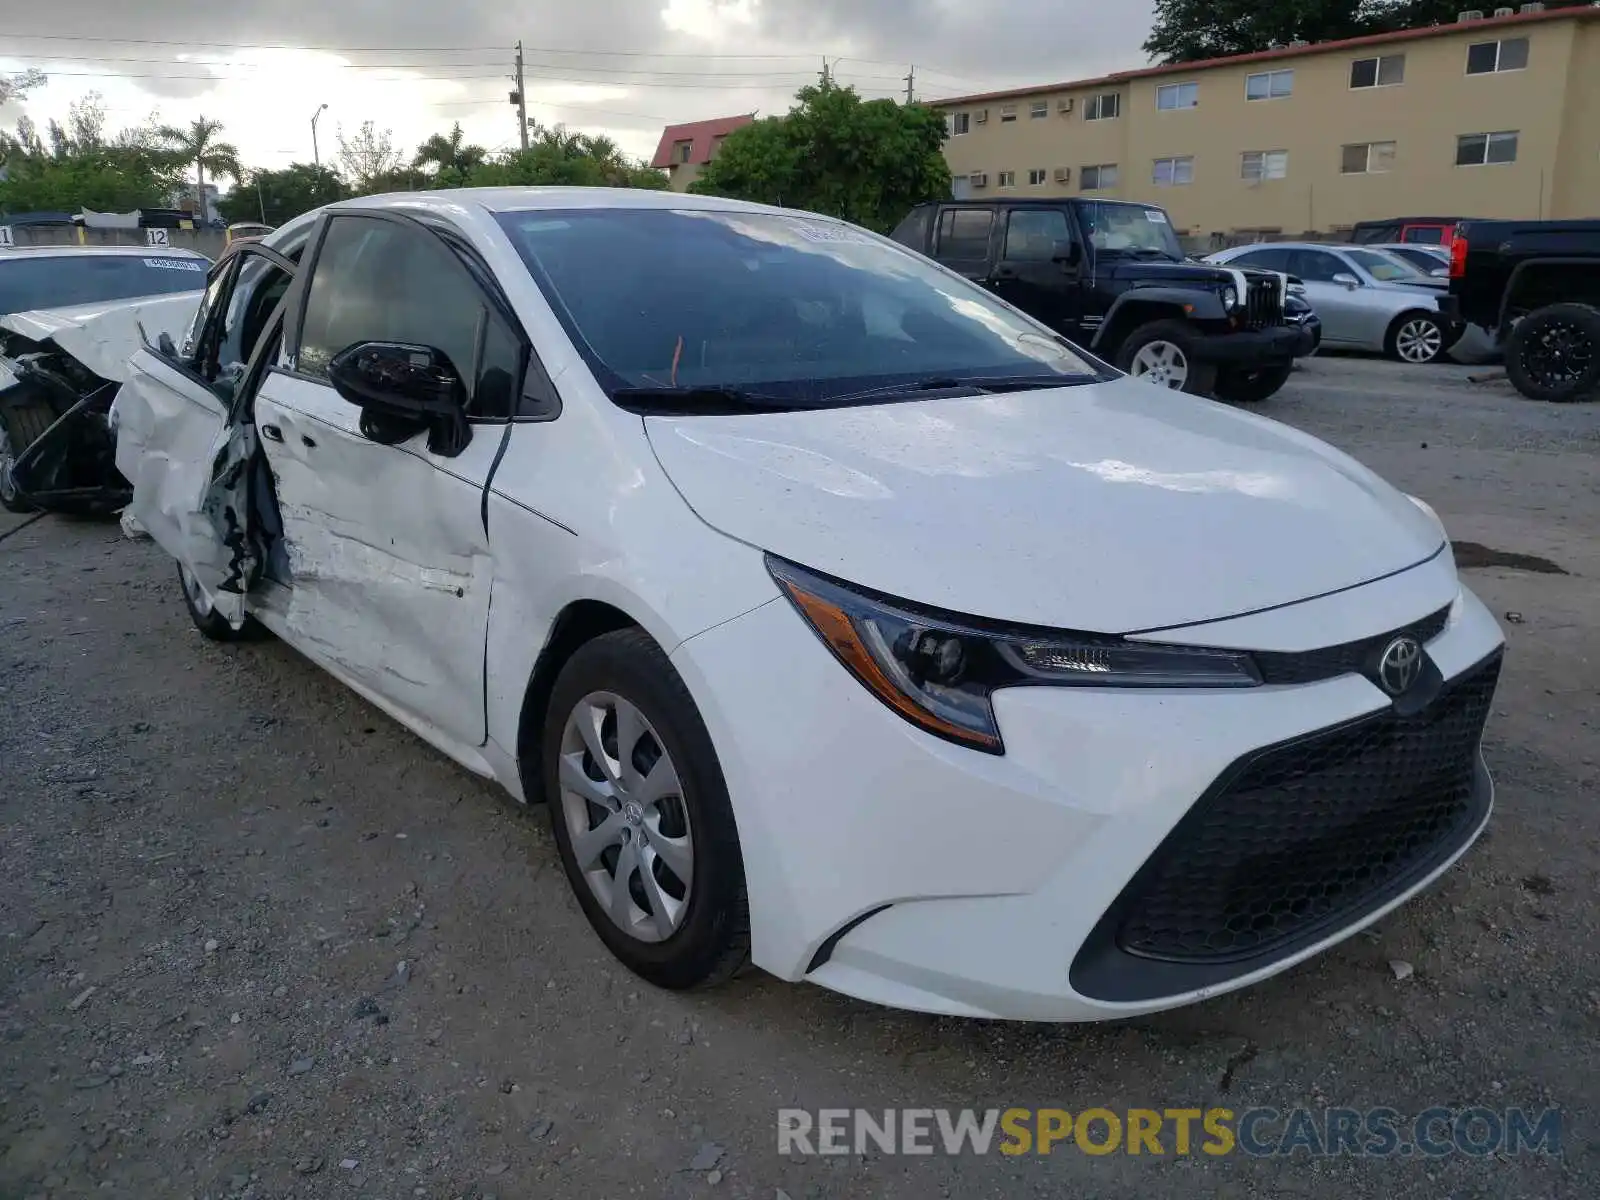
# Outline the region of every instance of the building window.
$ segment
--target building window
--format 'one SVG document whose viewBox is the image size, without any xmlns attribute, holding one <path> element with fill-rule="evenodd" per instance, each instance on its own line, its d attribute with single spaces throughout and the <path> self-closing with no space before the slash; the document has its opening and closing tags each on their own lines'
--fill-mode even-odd
<svg viewBox="0 0 1600 1200">
<path fill-rule="evenodd" d="M 1030 102 L 1030 119 L 1036 119 L 1047 118 L 1049 111 L 1049 104 L 1048 100 Z"/>
<path fill-rule="evenodd" d="M 1513 163 L 1517 160 L 1519 135 L 1517 131 L 1471 134 L 1458 137 L 1456 166 L 1502 165 Z"/>
<path fill-rule="evenodd" d="M 1396 86 L 1404 83 L 1406 60 L 1406 54 L 1398 54 L 1353 61 L 1351 69 L 1350 88 L 1355 89 Z"/>
<path fill-rule="evenodd" d="M 674 143 L 673 152 L 673 161 L 678 164 L 689 164 L 692 154 L 693 142 L 692 141 L 682 141 Z"/>
<path fill-rule="evenodd" d="M 1028 182 L 1030 186 L 1039 186 L 1045 184 L 1047 180 L 1048 174 L 1047 170 L 1042 168 L 1030 169 L 1028 177 Z"/>
<path fill-rule="evenodd" d="M 1374 143 L 1345 145 L 1342 149 L 1341 174 L 1385 173 L 1392 170 L 1396 155 L 1396 142 L 1380 142 Z"/>
<path fill-rule="evenodd" d="M 1157 110 L 1166 111 L 1197 108 L 1198 104 L 1198 82 L 1163 85 L 1157 89 Z"/>
<path fill-rule="evenodd" d="M 1286 178 L 1288 169 L 1288 152 L 1284 150 L 1245 152 L 1242 156 L 1242 178 L 1248 181 L 1256 182 Z"/>
<path fill-rule="evenodd" d="M 1103 93 L 1090 98 L 1085 113 L 1085 120 L 1107 120 L 1120 118 L 1120 93 Z"/>
<path fill-rule="evenodd" d="M 717 135 L 712 140 L 709 155 L 710 159 L 715 159 L 720 150 L 727 135 Z"/>
<path fill-rule="evenodd" d="M 1004 188 L 1015 187 L 1015 171 L 1001 171 L 997 173 L 997 186 Z"/>
<path fill-rule="evenodd" d="M 1246 79 L 1246 97 L 1250 101 L 1286 98 L 1293 94 L 1294 70 L 1281 70 L 1248 75 Z"/>
<path fill-rule="evenodd" d="M 1158 159 L 1154 162 L 1152 181 L 1156 186 L 1180 186 L 1192 184 L 1194 176 L 1194 158 L 1190 156 L 1172 158 Z"/>
<path fill-rule="evenodd" d="M 971 114 L 966 112 L 952 113 L 947 118 L 948 132 L 953 136 L 960 136 L 970 133 Z"/>
<path fill-rule="evenodd" d="M 1114 164 L 1085 166 L 1080 169 L 1080 184 L 1083 191 L 1113 190 L 1119 186 L 1119 177 L 1118 166 Z"/>
<path fill-rule="evenodd" d="M 1017 120 L 1017 106 L 1014 104 L 1002 106 L 1000 110 L 1000 119 L 1002 123 L 1009 122 L 1013 122 Z"/>
<path fill-rule="evenodd" d="M 1468 47 L 1466 74 L 1470 75 L 1522 70 L 1529 65 L 1529 41 L 1526 37 L 1492 42 L 1476 43 Z"/>
</svg>

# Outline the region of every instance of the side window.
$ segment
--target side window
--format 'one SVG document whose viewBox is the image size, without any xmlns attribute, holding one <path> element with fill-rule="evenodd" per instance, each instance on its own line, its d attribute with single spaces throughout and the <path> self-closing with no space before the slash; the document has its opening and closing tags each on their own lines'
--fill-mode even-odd
<svg viewBox="0 0 1600 1200">
<path fill-rule="evenodd" d="M 1278 249 L 1264 249 L 1250 252 L 1232 259 L 1226 266 L 1246 266 L 1266 270 L 1292 273 L 1290 252 Z"/>
<path fill-rule="evenodd" d="M 1009 213 L 1004 248 L 1003 259 L 1013 262 L 1050 262 L 1056 254 L 1058 244 L 1070 240 L 1070 234 L 1065 213 L 1058 209 L 1014 209 Z"/>
<path fill-rule="evenodd" d="M 208 380 L 235 379 L 241 376 L 273 312 L 288 290 L 292 276 L 263 256 L 246 251 L 239 269 L 237 278 L 219 327 L 215 352 L 203 366 L 203 373 Z"/>
<path fill-rule="evenodd" d="M 178 348 L 178 358 L 186 365 L 192 365 L 202 349 L 202 342 L 208 324 L 217 313 L 236 271 L 237 263 L 230 260 L 213 267 L 202 299 L 191 323 Z"/>
<path fill-rule="evenodd" d="M 1339 273 L 1349 273 L 1349 269 L 1336 256 L 1320 251 L 1298 251 L 1293 255 L 1294 267 L 1292 273 L 1309 282 L 1331 282 Z"/>
<path fill-rule="evenodd" d="M 937 258 L 946 264 L 967 263 L 987 263 L 990 234 L 993 222 L 993 210 L 985 208 L 947 208 L 940 213 Z"/>
<path fill-rule="evenodd" d="M 519 342 L 464 268 L 442 242 L 429 233 L 397 222 L 354 215 L 333 217 L 307 287 L 298 357 L 300 372 L 325 378 L 329 362 L 341 351 L 359 342 L 378 341 L 420 344 L 442 351 L 468 387 L 468 415 L 482 419 L 508 419 L 521 367 Z"/>
<path fill-rule="evenodd" d="M 896 228 L 891 235 L 892 240 L 922 253 L 927 250 L 930 226 L 931 208 L 924 206 L 918 206 Z"/>
</svg>

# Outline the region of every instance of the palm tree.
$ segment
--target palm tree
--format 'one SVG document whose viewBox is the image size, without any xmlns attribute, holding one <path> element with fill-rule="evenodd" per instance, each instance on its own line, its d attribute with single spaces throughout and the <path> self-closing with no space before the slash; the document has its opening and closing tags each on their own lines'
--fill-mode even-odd
<svg viewBox="0 0 1600 1200">
<path fill-rule="evenodd" d="M 465 143 L 464 134 L 460 124 L 456 122 L 448 135 L 434 134 L 419 145 L 413 160 L 413 166 L 419 170 L 432 166 L 438 171 L 453 170 L 464 173 L 483 163 L 487 157 L 487 152 L 483 147 Z"/>
<path fill-rule="evenodd" d="M 222 122 L 200 116 L 187 127 L 164 125 L 157 130 L 157 135 L 174 159 L 186 165 L 192 164 L 196 169 L 198 211 L 203 218 L 206 214 L 204 185 L 207 171 L 215 178 L 226 175 L 237 181 L 243 176 L 237 148 L 233 144 L 215 140 L 223 128 Z"/>
</svg>

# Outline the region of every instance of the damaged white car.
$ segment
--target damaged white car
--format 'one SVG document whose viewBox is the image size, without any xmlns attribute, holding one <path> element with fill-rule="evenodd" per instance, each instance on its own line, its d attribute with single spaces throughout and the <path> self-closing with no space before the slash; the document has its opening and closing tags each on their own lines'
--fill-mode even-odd
<svg viewBox="0 0 1600 1200">
<path fill-rule="evenodd" d="M 134 485 L 132 512 L 178 562 L 185 602 L 202 633 L 225 641 L 272 631 L 462 764 L 525 798 L 547 800 L 565 872 L 595 932 L 628 968 L 667 988 L 713 984 L 745 963 L 874 1001 L 953 1014 L 1052 1020 L 1115 1018 L 1188 1003 L 1270 977 L 1400 906 L 1463 855 L 1488 822 L 1493 792 L 1478 746 L 1500 672 L 1503 638 L 1490 613 L 1460 584 L 1439 518 L 1340 453 L 1278 423 L 1127 380 L 970 282 L 882 238 L 832 219 L 703 197 L 600 189 L 506 189 L 369 198 L 333 205 L 244 248 L 213 279 L 185 346 L 139 350 L 117 402 L 117 464 Z"/>
</svg>

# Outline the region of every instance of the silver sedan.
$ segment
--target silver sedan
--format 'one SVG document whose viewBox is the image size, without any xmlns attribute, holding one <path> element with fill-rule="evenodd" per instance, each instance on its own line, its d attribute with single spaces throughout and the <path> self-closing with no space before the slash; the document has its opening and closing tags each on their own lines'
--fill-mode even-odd
<svg viewBox="0 0 1600 1200">
<path fill-rule="evenodd" d="M 1387 252 L 1363 246 L 1305 243 L 1277 243 L 1237 247 L 1213 254 L 1206 260 L 1212 263 L 1254 267 L 1287 273 L 1305 284 L 1305 297 L 1323 323 L 1323 344 L 1328 347 L 1377 351 L 1409 363 L 1430 363 L 1440 359 L 1461 335 L 1461 327 L 1446 321 L 1438 309 L 1438 298 L 1448 290 L 1448 280 L 1426 278 L 1409 264 Z"/>
</svg>

